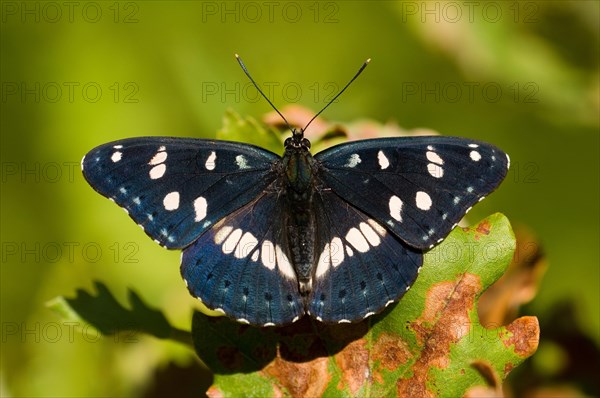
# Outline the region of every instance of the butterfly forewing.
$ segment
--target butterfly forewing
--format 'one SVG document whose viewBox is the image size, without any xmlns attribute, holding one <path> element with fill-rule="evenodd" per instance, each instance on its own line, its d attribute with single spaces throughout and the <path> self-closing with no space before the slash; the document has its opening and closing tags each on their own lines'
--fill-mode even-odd
<svg viewBox="0 0 600 398">
<path fill-rule="evenodd" d="M 431 136 L 365 140 L 338 145 L 314 155 L 321 165 L 319 177 L 325 185 L 350 204 L 358 208 L 375 219 L 412 247 L 420 249 L 430 248 L 444 238 L 472 206 L 494 190 L 506 176 L 509 164 L 508 155 L 492 145 L 460 138 Z"/>
<path fill-rule="evenodd" d="M 392 234 L 383 226 L 360 210 L 350 205 L 331 191 L 323 190 L 315 198 L 314 208 L 319 222 L 316 233 L 316 245 L 319 253 L 313 275 L 313 289 L 308 299 L 308 310 L 310 314 L 325 322 L 351 322 L 360 320 L 379 311 L 401 297 L 413 283 L 422 264 L 422 253 L 412 248 Z"/>
<path fill-rule="evenodd" d="M 191 246 L 183 252 L 181 269 L 182 275 L 192 295 L 198 298 L 211 309 L 219 309 L 228 315 L 240 321 L 258 325 L 279 325 L 293 322 L 304 314 L 304 307 L 298 291 L 298 283 L 282 227 L 284 206 L 276 191 L 260 195 L 255 200 L 224 218 L 204 234 Z"/>
<path fill-rule="evenodd" d="M 149 236 L 162 245 L 169 248 L 182 248 L 193 242 L 205 231 L 219 220 L 257 197 L 276 177 L 272 170 L 273 163 L 280 157 L 259 147 L 231 142 L 163 137 L 143 137 L 117 141 L 99 146 L 88 153 L 82 161 L 83 174 L 92 187 L 124 208 L 135 222 L 140 225 Z"/>
</svg>

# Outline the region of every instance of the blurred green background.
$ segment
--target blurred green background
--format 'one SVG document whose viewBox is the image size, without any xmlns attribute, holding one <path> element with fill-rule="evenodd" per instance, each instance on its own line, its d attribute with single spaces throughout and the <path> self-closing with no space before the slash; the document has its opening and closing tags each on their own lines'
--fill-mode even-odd
<svg viewBox="0 0 600 398">
<path fill-rule="evenodd" d="M 175 326 L 189 330 L 192 309 L 198 305 L 188 294 L 179 275 L 179 252 L 168 252 L 155 244 L 117 207 L 94 192 L 81 177 L 79 161 L 95 145 L 122 138 L 147 135 L 214 137 L 226 109 L 259 118 L 270 110 L 265 100 L 259 100 L 232 56 L 237 52 L 279 108 L 291 103 L 319 110 L 335 90 L 342 87 L 366 58 L 373 58 L 368 69 L 324 116 L 329 119 L 347 122 L 362 119 L 396 122 L 404 128 L 428 127 L 445 135 L 458 135 L 492 142 L 510 154 L 513 166 L 501 188 L 469 213 L 472 222 L 499 210 L 508 216 L 514 226 L 525 225 L 534 232 L 550 264 L 537 296 L 524 312 L 539 317 L 542 327 L 541 348 L 528 371 L 540 376 L 548 386 L 574 386 L 574 391 L 599 391 L 564 376 L 570 354 L 562 345 L 544 339 L 555 327 L 572 333 L 576 341 L 586 341 L 595 356 L 600 343 L 599 266 L 599 3 L 595 1 L 567 2 L 210 2 L 183 1 L 115 2 L 1 2 L 1 163 L 2 167 L 1 234 L 1 312 L 2 334 L 0 396 L 153 396 L 168 384 L 200 383 L 193 353 L 177 344 L 136 335 L 105 338 L 62 321 L 44 305 L 58 294 L 72 296 L 78 287 L 91 288 L 93 279 L 104 281 L 122 302 L 128 286 L 137 291 L 151 306 L 162 308 Z M 572 317 L 556 317 L 556 308 L 567 308 Z"/>
</svg>

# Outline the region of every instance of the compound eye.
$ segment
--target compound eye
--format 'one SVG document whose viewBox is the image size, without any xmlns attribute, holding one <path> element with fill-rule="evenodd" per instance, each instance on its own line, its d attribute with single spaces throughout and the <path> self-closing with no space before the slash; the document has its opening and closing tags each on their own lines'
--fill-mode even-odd
<svg viewBox="0 0 600 398">
<path fill-rule="evenodd" d="M 312 148 L 311 147 L 311 144 L 309 140 L 305 138 L 303 138 L 302 141 L 302 146 L 308 149 Z"/>
<path fill-rule="evenodd" d="M 290 137 L 288 137 L 284 142 L 284 146 L 286 147 L 290 146 L 292 142 L 292 138 Z"/>
</svg>

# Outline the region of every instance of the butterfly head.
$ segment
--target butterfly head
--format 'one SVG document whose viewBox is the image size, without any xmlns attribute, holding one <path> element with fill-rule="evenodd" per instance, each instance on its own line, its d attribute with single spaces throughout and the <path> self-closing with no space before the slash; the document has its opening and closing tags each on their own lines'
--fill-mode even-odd
<svg viewBox="0 0 600 398">
<path fill-rule="evenodd" d="M 287 138 L 284 143 L 286 150 L 295 150 L 302 149 L 307 151 L 310 150 L 311 144 L 309 140 L 304 137 L 304 129 L 299 129 L 291 128 L 292 136 Z"/>
</svg>

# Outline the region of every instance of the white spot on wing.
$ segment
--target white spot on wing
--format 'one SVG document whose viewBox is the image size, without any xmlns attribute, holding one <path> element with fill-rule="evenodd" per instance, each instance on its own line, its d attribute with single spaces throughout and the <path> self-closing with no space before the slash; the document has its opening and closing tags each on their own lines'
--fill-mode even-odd
<svg viewBox="0 0 600 398">
<path fill-rule="evenodd" d="M 249 169 L 250 167 L 248 165 L 246 158 L 242 155 L 238 155 L 235 159 L 237 166 L 238 164 L 239 169 Z"/>
<path fill-rule="evenodd" d="M 385 155 L 383 151 L 380 150 L 378 153 L 378 158 L 379 164 L 382 170 L 383 170 L 389 167 L 390 163 L 388 159 Z"/>
<path fill-rule="evenodd" d="M 431 162 L 436 163 L 440 165 L 443 165 L 444 163 L 443 159 L 435 152 L 431 151 L 428 151 L 426 154 L 427 159 Z"/>
<path fill-rule="evenodd" d="M 120 161 L 122 157 L 122 153 L 118 151 L 117 151 L 113 153 L 111 157 L 112 162 L 114 162 L 115 163 Z"/>
<path fill-rule="evenodd" d="M 481 154 L 477 151 L 471 151 L 469 155 L 472 160 L 477 162 L 478 161 L 481 159 Z"/>
<path fill-rule="evenodd" d="M 238 228 L 233 231 L 227 238 L 223 244 L 221 249 L 224 254 L 228 254 L 232 253 L 235 249 L 242 235 L 242 230 Z"/>
<path fill-rule="evenodd" d="M 205 168 L 208 170 L 214 170 L 216 166 L 216 157 L 217 159 L 216 152 L 214 151 L 212 151 L 207 159 L 205 163 Z"/>
<path fill-rule="evenodd" d="M 193 204 L 194 206 L 195 216 L 194 221 L 198 222 L 202 220 L 206 217 L 207 211 L 207 202 L 205 198 L 201 196 L 196 199 L 195 200 Z"/>
<path fill-rule="evenodd" d="M 171 211 L 178 209 L 179 205 L 180 196 L 179 192 L 175 191 L 169 193 L 165 196 L 163 200 L 163 204 L 165 209 Z"/>
<path fill-rule="evenodd" d="M 155 166 L 150 170 L 149 175 L 151 179 L 158 179 L 162 177 L 166 171 L 166 165 L 164 164 L 160 164 Z"/>
<path fill-rule="evenodd" d="M 331 244 L 327 243 L 318 259 L 316 272 L 315 274 L 316 278 L 320 278 L 324 276 L 329 269 L 331 260 L 330 251 L 330 245 Z"/>
<path fill-rule="evenodd" d="M 443 177 L 444 172 L 443 168 L 438 165 L 433 163 L 429 163 L 427 167 L 427 169 L 430 175 L 436 178 L 440 178 Z"/>
<path fill-rule="evenodd" d="M 511 168 L 510 167 L 510 158 L 508 154 L 506 154 L 507 162 L 507 169 Z"/>
<path fill-rule="evenodd" d="M 133 200 L 133 201 L 136 205 L 140 205 L 141 203 L 141 201 L 139 197 L 135 197 Z"/>
<path fill-rule="evenodd" d="M 419 209 L 424 210 L 428 210 L 431 208 L 432 202 L 431 198 L 427 193 L 422 191 L 418 191 L 416 195 L 416 205 Z"/>
<path fill-rule="evenodd" d="M 214 239 L 215 244 L 221 244 L 225 239 L 231 232 L 234 229 L 230 226 L 224 226 L 215 234 Z"/>
<path fill-rule="evenodd" d="M 163 163 L 167 158 L 167 152 L 165 152 L 164 150 L 160 152 L 157 152 L 154 156 L 149 162 L 148 164 L 151 165 L 157 165 Z"/>
<path fill-rule="evenodd" d="M 374 247 L 379 245 L 381 242 L 381 240 L 379 236 L 373 229 L 370 225 L 364 222 L 363 222 L 359 224 L 359 226 L 361 231 L 368 241 L 370 245 Z"/>
<path fill-rule="evenodd" d="M 354 168 L 357 165 L 362 161 L 359 155 L 357 154 L 352 154 L 348 160 L 348 162 L 346 165 L 346 167 Z"/>
<path fill-rule="evenodd" d="M 123 145 L 114 145 L 113 148 L 115 149 L 119 149 L 123 148 Z"/>
<path fill-rule="evenodd" d="M 402 222 L 402 216 L 401 211 L 402 213 L 403 202 L 398 196 L 394 195 L 390 198 L 389 202 L 389 206 L 390 216 L 396 220 Z"/>
<path fill-rule="evenodd" d="M 266 239 L 261 246 L 261 260 L 263 265 L 272 271 L 276 267 L 275 255 L 275 248 L 272 242 Z"/>
<path fill-rule="evenodd" d="M 354 253 L 352 249 L 349 245 L 346 245 L 346 252 L 349 257 L 352 257 Z"/>
<path fill-rule="evenodd" d="M 471 148 L 477 148 L 480 146 L 476 144 L 469 144 L 468 146 Z"/>
<path fill-rule="evenodd" d="M 283 275 L 289 279 L 295 279 L 296 277 L 295 273 L 290 262 L 288 258 L 279 245 L 276 245 L 275 249 L 277 261 L 277 263 L 279 270 Z"/>
<path fill-rule="evenodd" d="M 255 236 L 250 233 L 251 232 L 246 232 L 239 241 L 235 250 L 234 256 L 239 259 L 247 257 L 255 248 L 258 244 L 258 241 Z"/>
<path fill-rule="evenodd" d="M 331 242 L 330 247 L 330 261 L 334 268 L 338 266 L 343 262 L 344 258 L 344 248 L 342 240 L 338 237 L 334 237 Z"/>
<path fill-rule="evenodd" d="M 348 232 L 345 237 L 348 242 L 355 248 L 360 252 L 364 253 L 369 250 L 369 245 L 367 241 L 361 232 L 356 228 L 351 228 Z"/>
<path fill-rule="evenodd" d="M 385 236 L 387 232 L 385 228 L 380 224 L 376 222 L 376 221 L 372 219 L 368 219 L 367 222 L 379 235 L 383 237 Z"/>
</svg>

